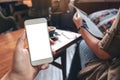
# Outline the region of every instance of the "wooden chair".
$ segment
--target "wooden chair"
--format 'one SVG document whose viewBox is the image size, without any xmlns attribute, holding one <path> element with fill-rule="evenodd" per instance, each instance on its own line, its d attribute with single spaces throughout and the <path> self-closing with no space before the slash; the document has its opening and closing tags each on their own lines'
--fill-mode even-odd
<svg viewBox="0 0 120 80">
<path fill-rule="evenodd" d="M 1 11 L 0 13 L 0 34 L 3 33 L 7 33 L 5 32 L 16 30 L 17 28 L 16 23 L 14 17 L 11 16 L 5 17 Z"/>
</svg>

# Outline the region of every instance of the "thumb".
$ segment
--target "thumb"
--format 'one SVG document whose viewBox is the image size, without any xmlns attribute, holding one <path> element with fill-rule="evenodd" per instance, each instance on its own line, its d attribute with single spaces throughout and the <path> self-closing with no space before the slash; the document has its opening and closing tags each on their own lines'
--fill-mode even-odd
<svg viewBox="0 0 120 80">
<path fill-rule="evenodd" d="M 17 46 L 16 46 L 18 49 L 23 48 L 24 42 L 25 38 L 26 40 L 26 35 L 25 30 L 24 32 L 20 38 L 19 38 L 17 42 Z"/>
</svg>

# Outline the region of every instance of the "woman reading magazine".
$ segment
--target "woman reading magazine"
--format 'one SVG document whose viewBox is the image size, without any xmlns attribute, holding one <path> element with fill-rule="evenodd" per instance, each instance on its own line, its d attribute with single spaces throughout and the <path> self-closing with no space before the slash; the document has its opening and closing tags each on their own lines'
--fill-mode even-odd
<svg viewBox="0 0 120 80">
<path fill-rule="evenodd" d="M 90 33 L 85 29 L 84 25 L 82 25 L 82 20 L 78 15 L 76 12 L 74 16 L 73 15 L 73 20 L 76 26 L 76 27 L 82 36 L 83 40 L 80 43 L 79 49 L 80 51 L 80 58 L 81 66 L 82 70 L 79 72 L 78 76 L 79 80 L 120 80 L 119 73 L 120 75 L 120 62 L 119 58 L 120 56 L 119 52 L 120 53 L 119 49 L 120 49 L 119 45 L 120 45 L 120 14 L 120 8 L 117 15 L 117 16 L 113 24 L 112 23 L 112 27 L 108 30 L 107 31 L 105 35 L 102 40 L 100 40 L 96 38 Z"/>
</svg>

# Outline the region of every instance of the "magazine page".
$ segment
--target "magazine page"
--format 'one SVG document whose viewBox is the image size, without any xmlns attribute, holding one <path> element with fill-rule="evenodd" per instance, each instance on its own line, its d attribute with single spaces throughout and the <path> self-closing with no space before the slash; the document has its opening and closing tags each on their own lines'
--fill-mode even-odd
<svg viewBox="0 0 120 80">
<path fill-rule="evenodd" d="M 88 16 L 97 26 L 101 31 L 103 33 L 105 33 L 107 29 L 109 29 L 112 25 L 112 24 L 114 21 L 117 15 L 118 9 L 114 8 L 109 8 L 111 9 L 105 9 L 97 11 L 96 11 L 92 13 Z"/>
<path fill-rule="evenodd" d="M 85 21 L 88 27 L 88 29 L 87 27 L 88 31 L 96 37 L 101 38 L 103 37 L 103 34 L 95 24 L 92 20 L 91 22 L 91 20 L 86 14 L 86 13 L 75 6 L 71 3 L 70 5 L 75 8 L 80 17 Z"/>
</svg>

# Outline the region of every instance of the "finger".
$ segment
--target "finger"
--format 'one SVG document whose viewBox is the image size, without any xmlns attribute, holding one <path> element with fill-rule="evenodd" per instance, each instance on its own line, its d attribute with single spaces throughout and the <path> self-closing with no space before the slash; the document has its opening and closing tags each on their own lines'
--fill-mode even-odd
<svg viewBox="0 0 120 80">
<path fill-rule="evenodd" d="M 19 48 L 23 48 L 24 42 L 24 41 L 26 38 L 25 30 L 24 32 L 20 38 L 18 39 L 17 44 L 18 49 Z"/>
<path fill-rule="evenodd" d="M 41 67 L 42 71 L 44 69 L 47 69 L 49 65 L 50 64 L 43 64 Z"/>
<path fill-rule="evenodd" d="M 36 66 L 34 67 L 38 70 L 36 71 L 47 69 L 49 66 L 49 64 L 44 64 L 42 65 Z"/>
<path fill-rule="evenodd" d="M 52 54 L 55 55 L 56 53 L 57 52 L 52 50 Z"/>
<path fill-rule="evenodd" d="M 76 14 L 77 18 L 81 18 L 80 14 L 78 13 Z"/>
<path fill-rule="evenodd" d="M 76 12 L 73 16 L 73 18 L 75 18 L 77 14 Z"/>
<path fill-rule="evenodd" d="M 73 21 L 76 21 L 78 19 L 77 14 L 77 12 L 76 12 L 73 17 Z"/>
<path fill-rule="evenodd" d="M 78 13 L 76 12 L 75 16 L 78 17 Z"/>
<path fill-rule="evenodd" d="M 55 40 L 54 42 L 51 38 L 50 41 L 51 46 L 52 45 L 55 44 Z"/>
</svg>

